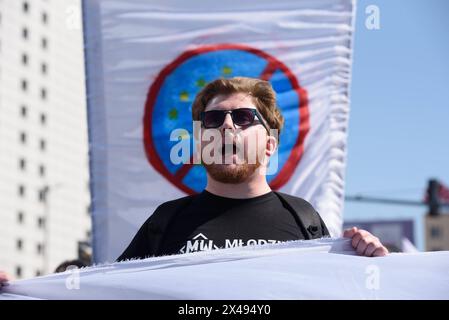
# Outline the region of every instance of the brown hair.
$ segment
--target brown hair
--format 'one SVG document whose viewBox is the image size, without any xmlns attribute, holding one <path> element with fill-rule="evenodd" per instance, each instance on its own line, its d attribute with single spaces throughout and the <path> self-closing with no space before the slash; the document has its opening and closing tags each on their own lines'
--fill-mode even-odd
<svg viewBox="0 0 449 320">
<path fill-rule="evenodd" d="M 208 83 L 197 95 L 192 106 L 192 119 L 199 122 L 201 113 L 204 111 L 208 103 L 216 96 L 222 94 L 227 95 L 237 93 L 246 93 L 250 94 L 257 109 L 263 117 L 271 129 L 277 129 L 279 136 L 284 123 L 284 119 L 276 103 L 276 95 L 271 85 L 268 81 L 253 78 L 241 77 L 236 77 L 228 79 L 220 78 Z"/>
</svg>

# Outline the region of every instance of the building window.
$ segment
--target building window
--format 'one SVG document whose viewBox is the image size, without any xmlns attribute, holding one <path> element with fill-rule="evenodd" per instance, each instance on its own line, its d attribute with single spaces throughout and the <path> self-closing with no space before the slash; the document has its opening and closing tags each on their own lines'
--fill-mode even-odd
<svg viewBox="0 0 449 320">
<path fill-rule="evenodd" d="M 39 229 L 41 229 L 45 228 L 45 219 L 42 217 L 38 217 L 37 224 Z"/>
<path fill-rule="evenodd" d="M 46 149 L 46 141 L 44 139 L 40 139 L 40 149 L 41 151 L 45 151 Z"/>
<path fill-rule="evenodd" d="M 44 165 L 40 165 L 39 168 L 39 174 L 41 177 L 45 176 L 45 167 Z"/>
<path fill-rule="evenodd" d="M 22 239 L 17 239 L 16 242 L 16 248 L 19 252 L 20 251 L 23 249 L 23 243 Z"/>
<path fill-rule="evenodd" d="M 41 97 L 44 101 L 47 97 L 47 90 L 45 88 L 41 88 Z"/>
<path fill-rule="evenodd" d="M 19 161 L 19 166 L 20 170 L 24 171 L 25 169 L 26 171 L 26 160 L 22 158 L 20 158 Z"/>
<path fill-rule="evenodd" d="M 22 275 L 22 267 L 20 266 L 16 266 L 16 271 L 15 269 L 16 273 L 15 271 L 16 274 L 16 277 L 21 277 Z"/>
<path fill-rule="evenodd" d="M 23 91 L 27 91 L 28 87 L 28 83 L 26 79 L 22 79 L 21 82 L 21 88 Z"/>
<path fill-rule="evenodd" d="M 41 16 L 42 22 L 43 24 L 47 24 L 48 20 L 48 16 L 46 12 L 42 12 Z"/>
<path fill-rule="evenodd" d="M 41 45 L 42 49 L 47 49 L 48 45 L 48 42 L 46 38 L 44 36 L 41 40 Z"/>
<path fill-rule="evenodd" d="M 37 254 L 42 255 L 44 252 L 44 246 L 40 243 L 38 243 L 36 247 Z"/>
<path fill-rule="evenodd" d="M 21 132 L 20 135 L 20 141 L 22 144 L 26 144 L 27 140 L 27 137 L 25 132 Z"/>
<path fill-rule="evenodd" d="M 23 105 L 22 105 L 20 109 L 21 109 L 21 116 L 24 118 L 28 117 L 27 116 L 27 107 Z"/>
<path fill-rule="evenodd" d="M 22 8 L 24 13 L 28 13 L 29 11 L 29 5 L 27 1 L 24 1 L 22 5 Z"/>
<path fill-rule="evenodd" d="M 23 53 L 21 58 L 23 66 L 24 65 L 28 65 L 28 55 L 25 53 Z"/>
<path fill-rule="evenodd" d="M 41 73 L 45 75 L 46 73 L 47 75 L 47 64 L 45 63 L 41 63 Z"/>
<path fill-rule="evenodd" d="M 45 114 L 43 112 L 40 116 L 40 121 L 42 125 L 45 125 L 47 121 L 47 118 Z"/>
<path fill-rule="evenodd" d="M 45 202 L 46 200 L 46 196 L 47 192 L 44 190 L 40 189 L 39 191 L 38 189 L 38 198 L 39 202 Z"/>
<path fill-rule="evenodd" d="M 431 237 L 435 239 L 440 238 L 442 235 L 442 231 L 440 227 L 436 226 L 432 226 L 430 232 Z"/>
<path fill-rule="evenodd" d="M 25 195 L 26 189 L 25 191 L 25 186 L 21 185 L 19 185 L 18 188 L 18 193 L 20 197 L 24 197 Z"/>
<path fill-rule="evenodd" d="M 24 213 L 21 211 L 20 210 L 17 214 L 17 221 L 19 224 L 23 224 L 24 222 Z"/>
<path fill-rule="evenodd" d="M 28 29 L 27 27 L 23 27 L 22 30 L 22 35 L 23 39 L 28 39 L 29 35 Z"/>
</svg>

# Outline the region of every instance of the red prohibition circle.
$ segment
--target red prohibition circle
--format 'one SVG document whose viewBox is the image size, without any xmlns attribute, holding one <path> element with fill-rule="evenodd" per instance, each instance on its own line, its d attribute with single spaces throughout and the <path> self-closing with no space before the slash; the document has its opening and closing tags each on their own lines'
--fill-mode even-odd
<svg viewBox="0 0 449 320">
<path fill-rule="evenodd" d="M 184 184 L 182 180 L 194 164 L 185 164 L 174 174 L 170 173 L 157 153 L 151 137 L 152 129 L 152 116 L 158 93 L 166 78 L 180 65 L 187 60 L 194 56 L 213 51 L 228 50 L 239 50 L 246 51 L 261 57 L 269 62 L 259 78 L 268 81 L 277 70 L 281 70 L 286 75 L 290 82 L 293 89 L 297 94 L 299 99 L 299 133 L 294 145 L 286 162 L 274 179 L 269 184 L 272 189 L 276 190 L 280 188 L 289 180 L 302 157 L 304 150 L 304 141 L 310 129 L 308 99 L 307 91 L 301 87 L 297 79 L 288 67 L 283 63 L 272 56 L 258 49 L 240 44 L 217 44 L 213 45 L 204 46 L 184 52 L 164 68 L 160 72 L 151 86 L 148 92 L 145 107 L 143 121 L 143 138 L 145 152 L 147 159 L 152 166 L 169 181 L 178 188 L 188 194 L 194 194 L 197 192 Z"/>
</svg>

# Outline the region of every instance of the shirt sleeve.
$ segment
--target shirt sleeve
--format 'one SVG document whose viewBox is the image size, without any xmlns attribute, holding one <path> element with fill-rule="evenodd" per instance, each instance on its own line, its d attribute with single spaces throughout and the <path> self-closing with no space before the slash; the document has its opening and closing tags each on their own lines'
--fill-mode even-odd
<svg viewBox="0 0 449 320">
<path fill-rule="evenodd" d="M 116 262 L 131 259 L 143 259 L 157 255 L 158 248 L 162 239 L 163 239 L 164 231 L 167 225 L 178 211 L 186 206 L 191 200 L 193 196 L 188 196 L 178 199 L 166 202 L 157 207 L 153 213 L 140 228 L 124 252 L 117 258 Z"/>
<path fill-rule="evenodd" d="M 122 254 L 117 258 L 117 262 L 129 259 L 137 259 L 135 258 L 143 259 L 150 256 L 149 247 L 149 233 L 148 226 L 151 221 L 151 216 L 140 228 L 134 237 L 131 242 Z"/>
</svg>

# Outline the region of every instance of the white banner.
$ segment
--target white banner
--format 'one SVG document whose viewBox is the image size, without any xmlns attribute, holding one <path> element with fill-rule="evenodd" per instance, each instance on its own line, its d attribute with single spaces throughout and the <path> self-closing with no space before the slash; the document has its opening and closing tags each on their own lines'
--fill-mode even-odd
<svg viewBox="0 0 449 320">
<path fill-rule="evenodd" d="M 17 281 L 10 284 L 0 299 L 196 299 L 209 300 L 222 299 L 226 300 L 255 299 L 449 299 L 449 251 L 440 252 L 409 254 L 391 254 L 384 257 L 373 258 L 354 256 L 349 239 L 319 239 L 321 240 L 295 241 L 272 245 L 251 246 L 153 258 L 109 264 L 24 280 Z"/>
<path fill-rule="evenodd" d="M 353 0 L 260 0 L 256 1 L 156 0 L 152 1 L 91 0 L 83 2 L 84 30 L 85 36 L 93 211 L 93 241 L 95 262 L 114 261 L 128 244 L 139 227 L 162 202 L 203 190 L 207 180 L 203 166 L 176 165 L 170 162 L 170 150 L 177 141 L 170 141 L 170 132 L 182 127 L 192 133 L 191 104 L 196 94 L 207 82 L 220 77 L 244 76 L 261 78 L 270 81 L 277 94 L 278 104 L 285 118 L 285 128 L 282 132 L 278 160 L 279 169 L 268 178 L 271 188 L 304 198 L 312 203 L 323 218 L 333 236 L 340 236 L 344 194 L 344 175 L 349 104 L 348 96 L 351 70 L 354 5 Z"/>
</svg>

